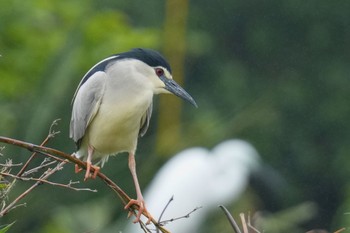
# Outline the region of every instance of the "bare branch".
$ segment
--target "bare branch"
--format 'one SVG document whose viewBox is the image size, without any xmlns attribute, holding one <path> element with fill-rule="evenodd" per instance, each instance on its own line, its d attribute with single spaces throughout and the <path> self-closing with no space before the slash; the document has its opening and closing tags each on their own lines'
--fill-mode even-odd
<svg viewBox="0 0 350 233">
<path fill-rule="evenodd" d="M 54 131 L 53 127 L 58 125 L 58 123 L 61 119 L 59 118 L 57 119 L 55 119 L 52 123 L 49 129 L 48 137 L 51 138 L 55 137 L 56 135 L 60 133 L 60 131 Z"/>
<path fill-rule="evenodd" d="M 7 198 L 9 193 L 12 189 L 14 186 L 16 182 L 16 180 L 14 180 L 11 182 L 9 182 L 5 180 L 1 182 L 5 183 L 5 188 L 1 189 L 0 197 L 2 209 L 5 208 L 6 204 L 6 198 Z"/>
<path fill-rule="evenodd" d="M 23 177 L 28 176 L 28 175 L 36 172 L 40 170 L 41 169 L 48 167 L 56 163 L 57 163 L 57 161 L 53 161 L 47 162 L 50 160 L 46 158 L 45 158 L 43 162 L 42 162 L 40 166 L 34 168 L 23 173 L 22 175 Z"/>
<path fill-rule="evenodd" d="M 15 205 L 7 212 L 9 212 L 19 207 L 25 207 L 28 205 L 26 203 L 23 203 Z"/>
<path fill-rule="evenodd" d="M 86 170 L 86 162 L 84 162 L 71 155 L 55 149 L 43 146 L 39 146 L 34 144 L 6 137 L 0 136 L 0 142 L 24 148 L 30 151 L 43 154 L 43 155 L 48 156 L 60 161 L 63 161 L 60 157 L 66 160 L 60 164 L 70 162 L 76 164 L 80 167 Z M 125 205 L 130 201 L 130 197 L 117 185 L 109 178 L 98 170 L 97 176 L 110 188 L 116 193 L 121 200 L 124 205 Z M 43 181 L 37 181 L 36 183 L 19 196 L 9 205 L 4 209 L 2 209 L 0 213 L 0 217 L 4 215 L 19 201 L 23 198 Z M 169 233 L 169 231 L 167 230 L 153 218 L 151 218 L 151 222 L 163 233 Z M 139 207 L 133 204 L 128 210 L 135 214 L 135 210 L 139 211 Z M 41 179 L 46 180 L 49 175 L 46 177 L 41 177 Z M 148 218 L 148 215 L 145 213 L 141 213 L 146 217 Z M 90 172 L 94 172 L 94 168 L 92 167 Z"/>
<path fill-rule="evenodd" d="M 47 180 L 42 178 L 24 177 L 22 175 L 22 177 L 8 173 L 6 173 L 0 172 L 0 175 L 5 176 L 24 181 L 34 181 L 38 182 L 45 183 L 55 186 L 58 186 L 71 189 L 77 191 L 84 191 L 97 192 L 97 190 L 96 189 L 82 188 L 77 188 L 72 186 L 72 185 L 80 183 L 79 181 L 75 181 L 75 182 L 70 181 L 68 184 L 64 184 L 53 182 Z"/>
<path fill-rule="evenodd" d="M 238 226 L 238 225 L 232 216 L 226 208 L 227 207 L 225 207 L 221 205 L 219 206 L 224 212 L 224 213 L 229 221 L 229 222 L 234 230 L 235 232 L 236 233 L 241 233 L 241 231 L 239 227 Z"/>
<path fill-rule="evenodd" d="M 259 233 L 261 232 L 258 230 L 253 226 L 251 224 L 250 211 L 248 214 L 248 219 L 247 223 L 248 227 L 254 231 L 254 232 Z"/>
<path fill-rule="evenodd" d="M 248 213 L 248 220 L 246 221 L 244 213 L 240 213 L 241 224 L 242 224 L 243 229 L 243 233 L 248 233 L 252 232 L 250 230 L 254 231 L 256 233 L 260 233 L 256 228 L 251 225 L 250 213 Z M 219 207 L 223 210 L 226 216 L 235 232 L 236 233 L 241 233 L 241 231 L 237 223 L 229 212 L 224 206 L 220 205 Z"/>
<path fill-rule="evenodd" d="M 22 166 L 23 164 L 22 163 L 16 164 L 8 163 L 4 163 L 6 164 L 0 164 L 0 167 L 11 167 Z"/>
<path fill-rule="evenodd" d="M 41 146 L 42 146 L 46 145 L 49 140 L 57 135 L 60 131 L 55 132 L 53 129 L 53 127 L 57 125 L 60 119 L 55 119 L 57 120 L 54 120 L 49 129 L 49 131 L 48 135 L 45 139 L 41 144 Z M 35 151 L 30 157 L 25 164 L 18 173 L 17 175 L 20 176 L 22 175 L 28 166 L 31 161 L 33 160 L 37 153 Z"/>
<path fill-rule="evenodd" d="M 186 214 L 186 215 L 174 218 L 167 220 L 165 220 L 159 223 L 160 224 L 163 226 L 169 223 L 170 222 L 176 221 L 180 219 L 187 218 L 189 218 L 191 214 L 198 210 L 198 209 L 202 208 L 201 206 L 199 207 L 197 207 L 193 209 L 193 210 Z"/>
<path fill-rule="evenodd" d="M 164 213 L 168 207 L 170 203 L 174 200 L 174 196 L 172 196 L 167 203 L 164 208 L 159 217 L 158 222 L 161 222 L 161 219 Z"/>
<path fill-rule="evenodd" d="M 342 228 L 340 229 L 333 233 L 338 233 L 342 232 L 346 230 L 346 228 Z"/>
<path fill-rule="evenodd" d="M 160 215 L 158 219 L 158 223 L 162 222 L 161 221 L 161 219 L 166 210 L 171 202 L 174 200 L 174 196 L 171 196 L 171 197 L 165 206 Z M 159 233 L 159 229 L 157 227 L 156 229 L 156 233 Z"/>
<path fill-rule="evenodd" d="M 1 147 L 0 145 L 0 156 L 4 156 L 3 155 L 1 152 L 5 149 L 5 146 L 3 146 Z"/>
<path fill-rule="evenodd" d="M 5 215 L 10 211 L 18 205 L 15 205 L 36 187 L 41 183 L 39 182 L 37 182 L 24 192 L 20 195 L 13 201 L 8 205 L 6 207 L 4 204 L 2 210 L 1 208 L 0 217 L 1 217 Z"/>
<path fill-rule="evenodd" d="M 142 230 L 146 233 L 151 233 L 151 230 L 147 228 L 147 227 L 143 222 L 139 222 Z"/>
<path fill-rule="evenodd" d="M 39 185 L 42 184 L 42 181 L 38 181 L 34 184 L 20 195 L 6 207 L 2 209 L 0 213 L 0 217 L 4 216 L 16 206 L 18 206 L 17 203 L 26 196 L 35 188 Z M 40 178 L 44 180 L 46 179 L 57 171 L 61 169 L 61 167 L 67 162 L 62 162 L 55 167 L 55 168 L 47 170 L 47 172 L 43 174 L 44 175 Z"/>
<path fill-rule="evenodd" d="M 250 233 L 248 232 L 248 228 L 245 218 L 244 213 L 240 213 L 241 223 L 242 221 L 243 232 L 246 233 Z"/>
</svg>

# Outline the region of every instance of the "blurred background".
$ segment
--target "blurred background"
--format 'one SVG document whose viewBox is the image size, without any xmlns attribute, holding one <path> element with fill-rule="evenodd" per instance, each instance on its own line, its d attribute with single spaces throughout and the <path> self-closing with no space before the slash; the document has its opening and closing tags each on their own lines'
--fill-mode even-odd
<svg viewBox="0 0 350 233">
<path fill-rule="evenodd" d="M 50 1 L 40 0 L 26 1 L 13 0 L 0 2 L 0 135 L 40 144 L 45 137 L 53 120 L 62 119 L 56 129 L 62 132 L 47 145 L 72 154 L 76 147 L 68 135 L 72 97 L 81 77 L 98 61 L 112 54 L 123 52 L 135 47 L 146 47 L 158 50 L 166 56 L 172 66 L 174 78 L 192 95 L 199 105 L 198 110 L 172 96 L 156 96 L 151 125 L 145 137 L 140 139 L 136 159 L 141 188 L 145 189 L 162 165 L 178 152 L 191 147 L 212 148 L 224 140 L 238 138 L 251 143 L 259 154 L 262 166 L 259 175 L 253 175 L 239 199 L 225 205 L 236 218 L 240 212 L 253 214 L 257 212 L 265 219 L 285 224 L 285 229 L 265 232 L 305 232 L 312 229 L 325 229 L 331 232 L 350 225 L 349 173 L 350 133 L 350 77 L 350 1 L 309 1 L 293 0 L 247 1 L 225 0 L 218 1 L 198 0 L 155 0 L 151 1 L 73 0 Z M 11 232 L 122 232 L 128 220 L 120 200 L 100 181 L 96 180 L 83 184 L 89 187 L 98 189 L 98 193 L 78 192 L 43 184 L 24 200 L 28 206 L 16 209 L 0 220 L 0 225 L 16 221 Z M 125 154 L 110 159 L 102 171 L 110 177 L 132 197 L 136 196 Z M 217 208 L 208 215 L 199 232 L 233 232 L 221 210 Z M 74 174 L 74 165 L 67 165 L 62 172 L 51 178 L 56 181 L 83 180 L 83 174 Z M 7 145 L 2 153 L 17 163 L 24 161 L 31 153 Z M 30 185 L 19 181 L 9 197 L 13 198 Z M 187 206 L 189 211 L 196 206 Z M 278 217 L 291 216 L 282 220 Z"/>
</svg>

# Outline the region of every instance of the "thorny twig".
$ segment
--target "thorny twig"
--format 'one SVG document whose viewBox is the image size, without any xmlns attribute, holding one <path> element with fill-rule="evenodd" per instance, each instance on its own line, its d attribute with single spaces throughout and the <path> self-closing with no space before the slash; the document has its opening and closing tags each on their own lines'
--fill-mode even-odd
<svg viewBox="0 0 350 233">
<path fill-rule="evenodd" d="M 163 226 L 169 223 L 170 222 L 176 221 L 180 219 L 189 218 L 191 214 L 198 210 L 199 209 L 203 208 L 202 207 L 203 206 L 197 207 L 192 210 L 186 214 L 182 216 L 174 218 L 168 219 L 170 220 L 165 220 L 158 223 L 161 224 Z M 170 200 L 165 207 L 165 209 L 167 208 L 170 203 L 173 199 L 170 199 Z"/>
<path fill-rule="evenodd" d="M 26 196 L 35 188 L 39 185 L 42 184 L 42 181 L 38 181 L 34 184 L 20 195 L 17 198 L 4 208 L 1 209 L 0 213 L 0 217 L 4 216 L 5 215 L 10 211 L 17 207 L 19 205 L 15 205 Z M 43 180 L 44 180 L 62 168 L 62 166 L 67 162 L 61 162 L 61 163 L 57 165 L 54 169 L 49 169 L 39 178 Z"/>
<path fill-rule="evenodd" d="M 0 175 L 14 178 L 15 179 L 25 181 L 35 181 L 43 183 L 46 183 L 54 186 L 58 186 L 70 189 L 77 191 L 84 191 L 97 192 L 97 190 L 96 189 L 82 188 L 78 188 L 71 186 L 74 184 L 80 183 L 78 181 L 74 182 L 71 181 L 67 184 L 63 184 L 49 181 L 49 180 L 41 178 L 26 177 L 22 177 L 8 173 L 6 173 L 0 172 Z M 51 169 L 47 170 L 50 171 L 50 170 Z"/>
<path fill-rule="evenodd" d="M 33 173 L 37 172 L 42 169 L 50 166 L 58 162 L 56 161 L 50 161 L 49 159 L 45 158 L 41 164 L 39 166 L 25 172 L 23 172 L 22 176 L 18 176 L 17 174 L 17 177 L 25 177 Z"/>
<path fill-rule="evenodd" d="M 0 156 L 4 156 L 3 155 L 1 152 L 1 151 L 5 149 L 5 146 L 3 146 L 1 147 L 0 145 Z"/>
<path fill-rule="evenodd" d="M 10 191 L 14 185 L 16 180 L 14 180 L 11 182 L 10 182 L 3 178 L 5 177 L 0 176 L 0 183 L 1 185 L 0 194 L 1 208 L 5 208 L 6 204 L 6 199 Z M 7 160 L 6 162 L 6 166 L 2 167 L 0 167 L 1 168 L 0 171 L 3 172 L 8 172 L 11 170 L 12 166 L 11 167 L 12 162 L 11 160 Z"/>
<path fill-rule="evenodd" d="M 158 222 L 160 226 L 163 226 L 169 223 L 170 222 L 176 221 L 180 219 L 187 218 L 189 218 L 191 214 L 201 208 L 203 207 L 197 207 L 185 215 L 180 217 L 174 218 L 167 220 L 161 221 L 162 218 L 166 210 L 170 204 L 174 199 L 174 196 L 171 196 L 171 197 L 163 209 L 158 219 Z M 155 233 L 159 233 L 160 228 L 158 226 L 155 231 L 157 232 Z M 147 229 L 148 231 L 143 230 L 146 232 L 152 232 Z M 141 224 L 141 228 L 144 229 L 142 225 Z"/>
<path fill-rule="evenodd" d="M 163 215 L 165 212 L 170 203 L 174 200 L 174 196 L 171 196 L 171 197 L 165 206 L 160 215 L 158 219 L 158 223 L 161 223 L 161 218 L 162 220 Z M 156 232 L 157 233 L 159 233 L 159 229 L 157 227 Z"/>
<path fill-rule="evenodd" d="M 187 218 L 189 218 L 191 214 L 201 208 L 203 207 L 197 207 L 195 208 L 188 213 L 186 215 L 174 218 L 168 219 L 170 220 L 165 220 L 159 223 L 163 226 L 169 223 L 170 222 L 176 221 L 180 219 Z"/>
<path fill-rule="evenodd" d="M 171 202 L 174 200 L 174 196 L 171 196 L 171 197 L 165 206 L 161 213 L 159 217 L 158 222 L 161 222 L 161 219 L 166 210 Z"/>
<path fill-rule="evenodd" d="M 46 145 L 49 140 L 53 138 L 58 134 L 61 132 L 59 131 L 54 131 L 53 127 L 57 125 L 58 121 L 60 121 L 60 119 L 55 119 L 57 120 L 54 120 L 49 129 L 49 131 L 48 135 L 45 139 L 40 145 L 42 146 Z M 22 168 L 18 173 L 17 176 L 21 176 L 24 172 L 28 166 L 31 161 L 33 160 L 37 153 L 35 151 L 30 157 Z"/>
<path fill-rule="evenodd" d="M 11 167 L 22 166 L 23 164 L 22 163 L 16 164 L 10 164 L 6 163 L 4 164 L 0 164 L 0 167 Z"/>
<path fill-rule="evenodd" d="M 50 127 L 49 135 L 47 137 L 43 142 L 41 146 L 10 138 L 0 136 L 0 142 L 1 142 L 21 147 L 33 152 L 33 153 L 17 175 L 10 175 L 9 170 L 2 170 L 0 175 L 6 175 L 14 178 L 12 185 L 18 179 L 35 181 L 35 183 L 7 206 L 3 202 L 0 213 L 0 217 L 4 215 L 18 206 L 18 202 L 21 200 L 40 184 L 46 183 L 72 189 L 79 191 L 95 191 L 90 189 L 84 189 L 72 187 L 75 182 L 71 182 L 68 184 L 61 184 L 53 182 L 47 180 L 47 178 L 56 172 L 62 169 L 63 165 L 70 162 L 76 164 L 81 168 L 86 169 L 86 163 L 70 155 L 55 149 L 43 146 L 45 144 L 58 133 L 52 130 L 52 127 L 57 124 L 57 119 Z M 50 166 L 51 162 L 44 162 L 37 167 L 27 171 L 25 171 L 30 163 L 36 155 L 38 153 L 55 160 L 52 163 L 59 161 L 60 163 L 53 169 L 49 168 L 40 178 L 25 177 L 39 170 Z M 110 179 L 102 173 L 98 171 L 97 175 L 102 181 L 116 193 L 124 204 L 126 204 L 130 201 L 130 197 L 118 186 Z M 155 219 L 151 218 L 151 222 L 163 233 L 170 233 L 161 225 Z M 139 207 L 134 205 L 127 211 L 131 211 L 135 215 Z M 141 224 L 142 229 L 146 232 L 151 232 L 142 221 Z M 90 172 L 94 172 L 94 168 L 92 167 Z"/>
<path fill-rule="evenodd" d="M 13 179 L 12 182 L 8 182 L 7 185 L 2 187 L 1 192 L 1 206 L 0 217 L 6 214 L 10 211 L 19 206 L 27 205 L 25 204 L 18 204 L 16 203 L 25 197 L 25 196 L 29 194 L 31 190 L 32 190 L 40 184 L 45 182 L 45 179 L 38 179 L 36 183 L 19 196 L 13 201 L 8 205 L 6 207 L 6 199 L 10 191 L 15 184 L 18 179 L 20 178 L 27 168 L 29 164 L 35 156 L 37 153 L 33 153 L 23 166 L 21 168 L 17 175 L 13 175 L 10 169 L 18 164 L 12 164 L 12 160 L 7 160 L 5 166 L 1 166 L 1 172 L 2 178 L 12 176 Z M 54 121 L 50 127 L 49 133 L 48 135 L 41 145 L 45 144 L 59 132 L 55 132 L 53 129 L 59 119 Z M 41 165 L 27 172 L 26 176 L 31 173 L 47 166 L 41 166 L 49 159 L 45 158 Z M 50 165 L 58 162 L 53 160 L 52 163 L 49 163 Z M 57 171 L 61 169 L 54 169 L 52 174 Z M 50 169 L 43 174 L 47 174 Z M 51 175 L 49 173 L 47 177 Z M 34 180 L 36 178 L 30 178 Z"/>
</svg>

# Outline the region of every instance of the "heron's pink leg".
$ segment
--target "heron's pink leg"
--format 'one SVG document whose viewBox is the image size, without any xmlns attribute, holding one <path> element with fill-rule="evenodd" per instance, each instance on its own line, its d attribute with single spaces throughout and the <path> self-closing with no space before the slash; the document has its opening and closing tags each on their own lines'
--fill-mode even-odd
<svg viewBox="0 0 350 233">
<path fill-rule="evenodd" d="M 92 165 L 91 160 L 92 162 L 92 155 L 94 151 L 94 149 L 93 147 L 89 145 L 88 148 L 88 155 L 87 160 L 86 164 L 87 162 L 87 167 L 84 180 L 85 181 L 90 178 L 95 179 L 97 175 L 98 171 L 99 173 L 100 168 L 97 166 Z M 94 172 L 92 176 L 91 176 L 90 172 L 91 168 L 92 166 L 94 170 Z"/>
<path fill-rule="evenodd" d="M 135 157 L 133 152 L 130 152 L 129 155 L 128 162 L 129 166 L 135 186 L 137 196 L 137 200 L 131 199 L 127 205 L 126 204 L 125 209 L 127 209 L 131 207 L 132 205 L 136 205 L 139 207 L 138 212 L 136 218 L 133 222 L 136 223 L 140 221 L 141 214 L 144 213 L 144 215 L 148 217 L 148 220 L 146 224 L 149 224 L 152 218 L 152 217 L 145 207 L 145 203 L 142 195 L 137 176 L 136 171 L 136 166 Z"/>
</svg>

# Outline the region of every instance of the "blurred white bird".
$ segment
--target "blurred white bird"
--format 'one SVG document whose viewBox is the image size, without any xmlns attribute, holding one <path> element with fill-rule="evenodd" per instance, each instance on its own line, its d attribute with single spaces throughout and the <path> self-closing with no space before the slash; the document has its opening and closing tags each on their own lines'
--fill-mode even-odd
<svg viewBox="0 0 350 233">
<path fill-rule="evenodd" d="M 158 172 L 146 191 L 145 199 L 148 204 L 148 209 L 154 217 L 158 217 L 161 213 L 171 197 L 174 196 L 174 201 L 168 206 L 161 220 L 167 220 L 185 215 L 196 207 L 203 207 L 190 215 L 190 218 L 182 219 L 170 223 L 165 227 L 173 233 L 196 233 L 211 210 L 218 208 L 218 205 L 226 205 L 236 201 L 245 190 L 249 179 L 249 174 L 254 170 L 258 169 L 259 165 L 259 155 L 252 145 L 245 141 L 241 140 L 228 140 L 217 145 L 212 151 L 202 148 L 193 148 L 185 150 L 176 155 L 167 162 Z M 131 233 L 142 232 L 138 224 L 129 224 L 123 233 Z"/>
</svg>

